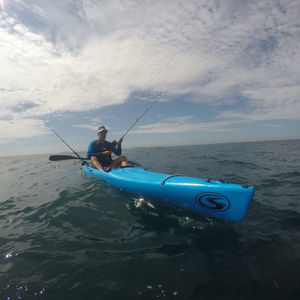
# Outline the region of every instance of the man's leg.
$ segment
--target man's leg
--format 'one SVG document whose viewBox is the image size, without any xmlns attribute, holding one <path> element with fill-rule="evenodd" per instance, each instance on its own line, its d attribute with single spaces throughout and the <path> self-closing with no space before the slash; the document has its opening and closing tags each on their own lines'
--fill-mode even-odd
<svg viewBox="0 0 300 300">
<path fill-rule="evenodd" d="M 99 170 L 104 171 L 104 170 L 101 164 L 97 158 L 98 157 L 92 156 L 91 159 L 91 163 L 93 167 Z"/>
<path fill-rule="evenodd" d="M 120 166 L 123 167 L 129 166 L 129 164 L 127 160 L 126 156 L 121 156 L 117 158 L 112 161 L 110 166 L 111 166 L 112 169 L 116 169 L 120 167 Z"/>
</svg>

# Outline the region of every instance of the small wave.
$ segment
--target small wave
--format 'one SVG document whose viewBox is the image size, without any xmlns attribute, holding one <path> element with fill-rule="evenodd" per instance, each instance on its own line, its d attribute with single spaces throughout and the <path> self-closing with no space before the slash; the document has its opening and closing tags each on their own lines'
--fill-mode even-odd
<svg viewBox="0 0 300 300">
<path fill-rule="evenodd" d="M 254 169 L 258 168 L 259 167 L 255 164 L 250 162 L 245 161 L 233 160 L 221 159 L 217 161 L 219 162 L 219 163 L 223 165 L 227 165 L 228 166 L 233 165 L 246 167 Z"/>
<path fill-rule="evenodd" d="M 272 175 L 272 177 L 276 177 L 283 180 L 288 179 L 292 179 L 299 178 L 300 176 L 300 172 L 298 171 L 291 171 L 287 172 L 284 172 Z"/>
</svg>

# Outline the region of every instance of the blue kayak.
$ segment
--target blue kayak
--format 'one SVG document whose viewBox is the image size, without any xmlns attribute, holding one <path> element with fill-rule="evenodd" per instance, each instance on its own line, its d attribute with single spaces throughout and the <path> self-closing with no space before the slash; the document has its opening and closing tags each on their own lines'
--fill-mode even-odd
<svg viewBox="0 0 300 300">
<path fill-rule="evenodd" d="M 206 180 L 198 178 L 188 177 L 177 174 L 172 175 L 152 172 L 139 167 L 131 167 L 115 169 L 107 173 L 96 169 L 88 165 L 84 165 L 81 170 L 88 176 L 98 178 L 120 189 L 133 194 L 144 196 L 159 202 L 209 216 L 230 221 L 242 221 L 246 216 L 253 198 L 254 192 L 254 187 L 220 182 L 215 180 Z"/>
</svg>

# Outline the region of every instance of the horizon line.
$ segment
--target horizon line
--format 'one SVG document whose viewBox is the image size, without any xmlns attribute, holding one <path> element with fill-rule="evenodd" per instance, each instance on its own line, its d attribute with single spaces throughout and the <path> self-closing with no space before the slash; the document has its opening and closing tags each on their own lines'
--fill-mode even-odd
<svg viewBox="0 0 300 300">
<path fill-rule="evenodd" d="M 189 144 L 184 144 L 174 145 L 164 146 L 160 145 L 154 146 L 143 146 L 127 147 L 129 148 L 124 147 L 123 150 L 128 150 L 146 148 L 171 148 L 176 147 L 195 146 L 216 145 L 220 144 L 247 143 L 252 143 L 269 142 L 290 141 L 295 141 L 300 140 L 300 138 L 289 138 L 285 139 L 280 139 L 260 140 L 239 141 L 223 142 L 213 142 L 209 143 Z M 22 155 L 23 154 L 9 155 L 0 155 L 0 159 L 5 158 L 17 157 L 28 156 L 52 155 L 57 154 L 57 155 L 69 153 L 74 153 L 70 151 L 60 151 L 62 152 L 58 152 L 52 153 L 53 152 L 47 153 L 38 153 Z M 80 149 L 79 153 L 84 153 L 87 151 L 81 151 Z"/>
</svg>

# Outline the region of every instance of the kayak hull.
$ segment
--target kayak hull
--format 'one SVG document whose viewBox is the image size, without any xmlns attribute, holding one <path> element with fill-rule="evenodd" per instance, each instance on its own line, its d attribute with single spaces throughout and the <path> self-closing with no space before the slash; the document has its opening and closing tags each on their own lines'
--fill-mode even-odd
<svg viewBox="0 0 300 300">
<path fill-rule="evenodd" d="M 253 198 L 254 192 L 254 186 L 244 187 L 240 185 L 227 183 L 223 183 L 219 181 L 199 179 L 176 174 L 172 175 L 148 171 L 140 167 L 132 167 L 113 170 L 107 173 L 93 168 L 88 165 L 85 165 L 81 168 L 86 176 L 98 178 L 120 189 L 130 193 L 143 196 L 148 197 L 156 201 L 205 215 L 225 220 L 237 222 L 245 219 Z"/>
</svg>

